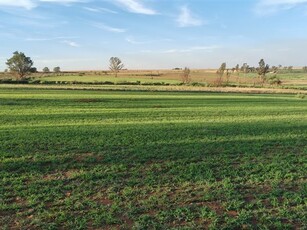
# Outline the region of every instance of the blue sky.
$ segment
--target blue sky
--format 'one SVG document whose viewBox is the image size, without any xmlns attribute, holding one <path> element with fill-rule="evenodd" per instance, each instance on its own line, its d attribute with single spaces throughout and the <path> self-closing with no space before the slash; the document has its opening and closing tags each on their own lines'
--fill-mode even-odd
<svg viewBox="0 0 307 230">
<path fill-rule="evenodd" d="M 36 67 L 40 70 L 46 66 L 52 69 L 56 66 L 60 66 L 62 70 L 93 70 L 108 69 L 108 59 L 113 56 L 120 57 L 127 69 L 159 69 L 180 67 L 201 68 L 215 68 L 225 61 L 229 67 L 246 62 L 255 66 L 262 57 L 270 65 L 285 65 L 302 66 L 307 65 L 307 0 L 0 0 L 0 70 L 6 69 L 5 62 L 16 50 L 21 51 L 32 58 Z"/>
</svg>

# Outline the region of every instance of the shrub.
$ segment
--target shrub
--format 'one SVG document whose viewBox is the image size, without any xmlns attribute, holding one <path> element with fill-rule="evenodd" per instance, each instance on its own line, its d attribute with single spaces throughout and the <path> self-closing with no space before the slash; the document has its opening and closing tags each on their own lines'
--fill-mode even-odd
<svg viewBox="0 0 307 230">
<path fill-rule="evenodd" d="M 306 95 L 307 94 L 300 93 L 299 92 L 296 96 L 301 99 L 305 99 Z"/>
</svg>

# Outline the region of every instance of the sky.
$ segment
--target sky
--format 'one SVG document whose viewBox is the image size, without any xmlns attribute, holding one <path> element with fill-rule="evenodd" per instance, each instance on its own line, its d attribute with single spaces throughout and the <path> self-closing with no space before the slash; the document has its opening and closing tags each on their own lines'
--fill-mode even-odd
<svg viewBox="0 0 307 230">
<path fill-rule="evenodd" d="M 99 70 L 108 69 L 109 57 L 119 57 L 128 69 L 167 69 L 188 67 L 193 69 L 218 68 L 222 62 L 226 62 L 228 67 L 233 67 L 237 64 L 241 65 L 246 62 L 252 66 L 256 66 L 262 57 L 269 65 L 298 66 L 307 66 L 307 0 L 0 0 L 0 71 L 4 70 L 6 60 L 11 57 L 14 51 L 23 52 L 34 61 L 34 66 L 41 70 L 45 67 L 52 69 L 56 66 L 60 66 L 62 70 Z"/>
</svg>

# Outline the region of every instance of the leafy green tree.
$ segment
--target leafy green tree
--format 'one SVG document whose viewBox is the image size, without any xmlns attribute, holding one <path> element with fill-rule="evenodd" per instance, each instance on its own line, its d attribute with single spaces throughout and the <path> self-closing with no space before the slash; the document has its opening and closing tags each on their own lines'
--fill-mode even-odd
<svg viewBox="0 0 307 230">
<path fill-rule="evenodd" d="M 27 75 L 31 73 L 33 62 L 30 57 L 27 57 L 24 53 L 16 51 L 15 51 L 10 59 L 7 60 L 6 65 L 7 65 L 9 70 L 13 73 L 16 74 L 19 79 L 24 79 Z"/>
<path fill-rule="evenodd" d="M 307 66 L 305 66 L 302 68 L 304 72 L 307 72 Z"/>
<path fill-rule="evenodd" d="M 117 57 L 111 57 L 109 61 L 110 62 L 109 69 L 113 72 L 115 73 L 115 77 L 117 77 L 118 72 L 125 67 L 124 66 L 124 65 L 121 60 Z"/>
<path fill-rule="evenodd" d="M 32 67 L 30 70 L 30 73 L 37 73 L 38 72 L 36 67 Z"/>
<path fill-rule="evenodd" d="M 44 73 L 49 73 L 50 71 L 48 67 L 44 67 L 43 70 Z"/>
<path fill-rule="evenodd" d="M 56 73 L 60 73 L 61 71 L 60 67 L 54 67 L 53 71 Z"/>
<path fill-rule="evenodd" d="M 257 68 L 257 72 L 262 84 L 266 81 L 266 75 L 269 71 L 269 65 L 265 64 L 264 59 L 261 59 L 259 62 L 259 67 Z"/>
</svg>

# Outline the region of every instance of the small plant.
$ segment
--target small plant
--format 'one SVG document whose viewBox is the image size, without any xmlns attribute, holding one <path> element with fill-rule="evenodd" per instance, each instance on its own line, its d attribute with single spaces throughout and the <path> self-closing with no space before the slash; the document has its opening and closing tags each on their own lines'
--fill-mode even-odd
<svg viewBox="0 0 307 230">
<path fill-rule="evenodd" d="M 305 99 L 306 95 L 307 94 L 302 93 L 298 93 L 296 96 L 298 97 L 296 98 Z"/>
</svg>

